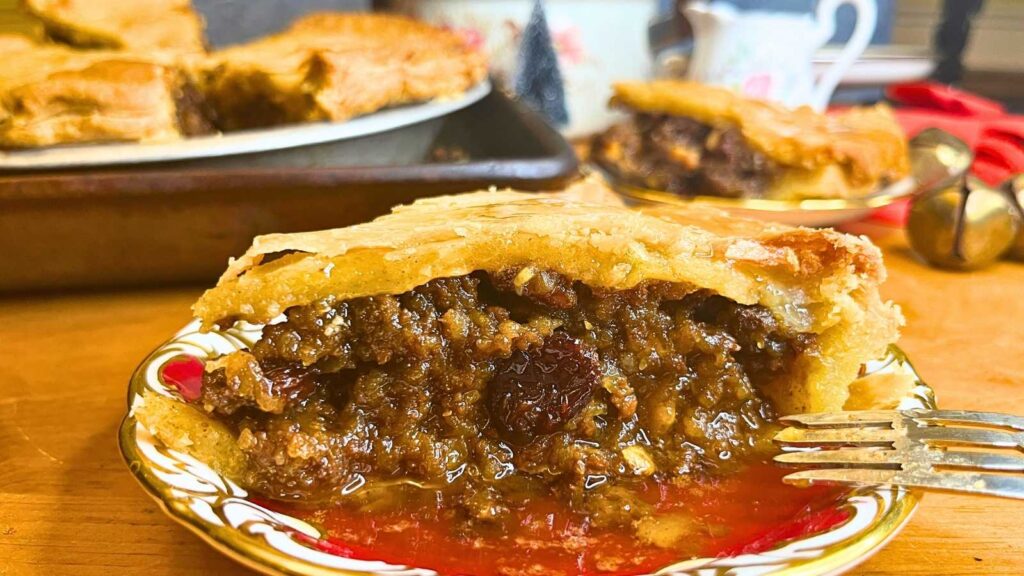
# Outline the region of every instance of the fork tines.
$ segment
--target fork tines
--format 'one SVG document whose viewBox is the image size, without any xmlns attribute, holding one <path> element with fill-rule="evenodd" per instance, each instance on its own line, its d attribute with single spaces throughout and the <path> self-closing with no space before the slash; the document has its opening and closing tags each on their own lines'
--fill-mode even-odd
<svg viewBox="0 0 1024 576">
<path fill-rule="evenodd" d="M 774 439 L 787 451 L 775 458 L 777 462 L 816 468 L 789 474 L 785 479 L 790 482 L 820 482 L 854 484 L 886 484 L 1024 498 L 1024 418 L 999 414 L 963 411 L 909 410 L 905 411 L 866 411 L 811 414 L 784 417 L 781 421 L 792 426 L 778 433 Z"/>
</svg>

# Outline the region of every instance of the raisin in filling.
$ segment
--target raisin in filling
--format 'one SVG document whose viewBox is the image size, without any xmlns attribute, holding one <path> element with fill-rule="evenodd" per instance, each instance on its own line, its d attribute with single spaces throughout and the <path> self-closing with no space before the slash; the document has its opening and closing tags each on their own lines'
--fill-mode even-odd
<svg viewBox="0 0 1024 576">
<path fill-rule="evenodd" d="M 685 195 L 711 195 L 727 197 L 763 197 L 777 172 L 776 164 L 761 153 L 751 148 L 737 128 L 728 127 L 715 128 L 690 118 L 666 115 L 636 114 L 631 120 L 613 127 L 596 138 L 594 149 L 594 160 L 619 178 L 633 185 Z"/>
<path fill-rule="evenodd" d="M 774 416 L 770 403 L 758 393 L 759 387 L 790 372 L 795 357 L 814 344 L 812 336 L 787 332 L 764 307 L 742 305 L 687 284 L 649 281 L 629 290 L 597 290 L 548 271 L 527 268 L 434 280 L 402 295 L 385 295 L 338 301 L 330 298 L 288 310 L 286 321 L 268 326 L 252 349 L 215 360 L 205 375 L 201 405 L 239 433 L 239 445 L 250 461 L 246 485 L 269 497 L 313 501 L 338 500 L 355 484 L 401 479 L 436 489 L 473 520 L 500 516 L 507 500 L 532 490 L 564 494 L 572 504 L 612 523 L 628 522 L 640 507 L 622 503 L 621 487 L 645 477 L 666 478 L 723 471 L 767 447 L 766 427 Z"/>
</svg>

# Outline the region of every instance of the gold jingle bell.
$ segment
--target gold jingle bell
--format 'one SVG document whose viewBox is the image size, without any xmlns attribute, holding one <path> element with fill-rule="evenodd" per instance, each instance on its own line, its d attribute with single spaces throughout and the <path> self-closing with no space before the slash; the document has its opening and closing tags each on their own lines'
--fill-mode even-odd
<svg viewBox="0 0 1024 576">
<path fill-rule="evenodd" d="M 969 177 L 950 186 L 916 197 L 912 202 L 907 224 L 908 239 L 913 250 L 931 264 L 949 269 L 966 270 L 979 268 L 994 262 L 1008 250 L 1017 236 L 1021 223 L 1007 193 L 990 188 L 977 178 Z"/>
<path fill-rule="evenodd" d="M 1016 237 L 1008 252 L 1008 256 L 1015 259 L 1024 261 L 1024 174 L 1020 174 L 1007 180 L 1002 187 L 1003 191 L 1008 194 L 1010 198 L 1014 203 L 1015 212 L 1018 217 L 1018 232 Z"/>
</svg>

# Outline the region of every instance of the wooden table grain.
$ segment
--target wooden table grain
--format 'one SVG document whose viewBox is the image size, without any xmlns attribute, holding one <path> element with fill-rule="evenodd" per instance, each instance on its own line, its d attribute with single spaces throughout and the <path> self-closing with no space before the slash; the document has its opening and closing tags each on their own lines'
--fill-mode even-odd
<svg viewBox="0 0 1024 576">
<path fill-rule="evenodd" d="M 43 575 L 97 575 L 244 574 L 248 571 L 218 554 L 162 514 L 127 471 L 116 448 L 116 429 L 125 409 L 126 386 L 131 371 L 142 357 L 190 319 L 189 307 L 200 291 L 199 287 L 145 291 L 7 298 L 0 300 L 0 576 Z M 911 257 L 899 233 L 870 230 L 885 249 L 891 276 L 884 292 L 902 306 L 908 321 L 901 344 L 936 391 L 943 406 L 1024 414 L 1024 264 L 1003 264 L 969 275 L 926 269 Z M 1024 502 L 929 494 L 906 530 L 854 573 L 861 574 L 1024 574 Z"/>
</svg>

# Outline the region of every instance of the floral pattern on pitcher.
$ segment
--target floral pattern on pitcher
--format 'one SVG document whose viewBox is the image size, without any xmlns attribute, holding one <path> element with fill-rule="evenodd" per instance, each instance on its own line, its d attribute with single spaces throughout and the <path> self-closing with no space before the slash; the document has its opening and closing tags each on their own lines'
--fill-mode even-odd
<svg viewBox="0 0 1024 576">
<path fill-rule="evenodd" d="M 877 15 L 875 0 L 820 0 L 815 15 L 789 12 L 741 11 L 730 5 L 697 2 L 687 5 L 684 11 L 694 30 L 695 45 L 688 72 L 690 80 L 728 87 L 750 97 L 774 101 L 792 107 L 807 105 L 819 111 L 825 108 L 842 75 L 866 48 L 874 31 Z M 813 69 L 814 53 L 829 40 L 834 33 L 836 11 L 843 4 L 852 4 L 857 10 L 857 22 L 852 36 L 831 68 L 816 80 Z"/>
</svg>

